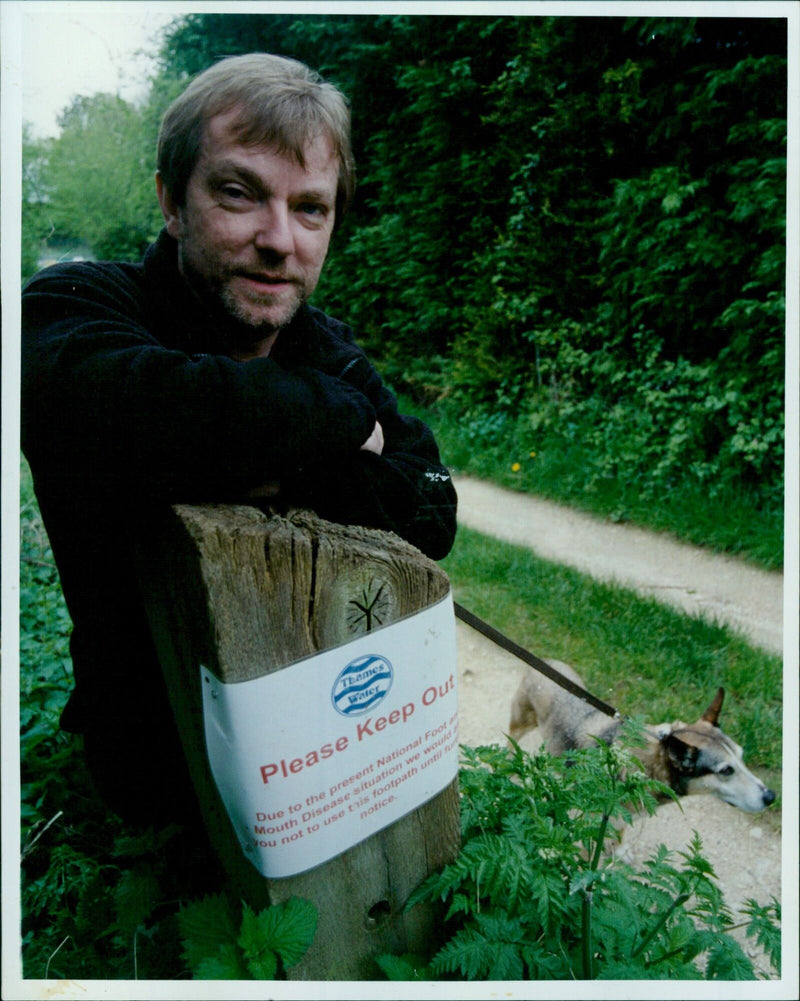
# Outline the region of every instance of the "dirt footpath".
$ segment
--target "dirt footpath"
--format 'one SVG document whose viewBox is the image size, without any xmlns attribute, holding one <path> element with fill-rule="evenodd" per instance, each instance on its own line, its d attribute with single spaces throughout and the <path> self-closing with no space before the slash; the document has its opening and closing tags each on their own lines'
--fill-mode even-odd
<svg viewBox="0 0 800 1001">
<path fill-rule="evenodd" d="M 541 556 L 648 593 L 695 614 L 710 614 L 743 630 L 752 640 L 775 652 L 781 651 L 782 575 L 753 570 L 735 560 L 717 557 L 636 529 L 603 523 L 555 504 L 461 478 L 457 482 L 460 522 L 481 532 L 532 548 Z M 660 842 L 677 851 L 685 848 L 696 829 L 702 839 L 704 853 L 714 868 L 729 906 L 735 911 L 751 897 L 764 904 L 773 896 L 781 900 L 781 815 L 774 807 L 759 814 L 745 814 L 712 796 L 683 797 L 680 806 L 666 803 L 655 816 L 639 822 L 628 837 L 628 851 L 634 863 L 648 856 Z M 528 667 L 459 621 L 457 627 L 459 682 L 460 741 L 470 745 L 504 742 L 512 694 Z M 751 941 L 736 933 L 745 950 L 760 966 L 760 954 Z M 701 714 L 706 705 L 686 708 L 688 716 Z M 796 883 L 796 866 L 790 876 Z"/>
<path fill-rule="evenodd" d="M 612 580 L 693 614 L 699 614 L 743 631 L 751 641 L 775 653 L 782 653 L 783 617 L 783 574 L 756 569 L 734 558 L 714 554 L 629 525 L 609 523 L 552 502 L 497 487 L 478 480 L 462 477 L 455 480 L 459 501 L 459 522 L 484 534 L 530 548 L 543 558 L 564 564 L 603 580 Z"/>
</svg>

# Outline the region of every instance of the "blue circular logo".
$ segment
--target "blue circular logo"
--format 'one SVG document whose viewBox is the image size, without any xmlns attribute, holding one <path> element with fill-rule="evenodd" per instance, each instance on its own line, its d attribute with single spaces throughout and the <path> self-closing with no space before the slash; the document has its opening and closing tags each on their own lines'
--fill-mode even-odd
<svg viewBox="0 0 800 1001">
<path fill-rule="evenodd" d="M 393 678 L 393 669 L 391 663 L 385 657 L 378 655 L 365 655 L 350 662 L 339 674 L 332 689 L 332 703 L 337 712 L 346 717 L 358 716 L 376 707 L 386 696 L 392 684 Z"/>
</svg>

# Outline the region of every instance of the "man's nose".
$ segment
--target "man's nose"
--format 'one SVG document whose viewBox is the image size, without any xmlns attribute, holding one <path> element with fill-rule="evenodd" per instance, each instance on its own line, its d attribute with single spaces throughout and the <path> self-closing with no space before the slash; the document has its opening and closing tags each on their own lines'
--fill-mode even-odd
<svg viewBox="0 0 800 1001">
<path fill-rule="evenodd" d="M 260 207 L 255 222 L 254 243 L 259 250 L 269 251 L 284 257 L 292 253 L 294 244 L 289 207 L 279 201 L 273 200 Z"/>
</svg>

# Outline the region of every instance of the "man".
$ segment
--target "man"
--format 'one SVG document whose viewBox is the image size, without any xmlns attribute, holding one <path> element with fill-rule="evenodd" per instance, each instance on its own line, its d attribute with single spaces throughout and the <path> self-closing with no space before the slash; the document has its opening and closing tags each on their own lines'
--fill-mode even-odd
<svg viewBox="0 0 800 1001">
<path fill-rule="evenodd" d="M 23 294 L 22 440 L 73 624 L 71 645 L 76 687 L 62 717 L 62 728 L 83 734 L 90 771 L 107 802 L 128 819 L 159 823 L 187 816 L 192 807 L 185 767 L 135 579 L 130 552 L 148 512 L 173 502 L 277 497 L 287 505 L 313 507 L 323 518 L 395 531 L 433 558 L 442 558 L 452 546 L 455 529 L 455 493 L 429 430 L 416 419 L 405 417 L 345 325 L 309 306 L 336 226 L 354 187 L 348 109 L 341 94 L 300 63 L 261 53 L 226 59 L 199 76 L 166 112 L 159 138 L 157 192 L 166 226 L 141 263 L 58 264 L 34 277 Z"/>
</svg>

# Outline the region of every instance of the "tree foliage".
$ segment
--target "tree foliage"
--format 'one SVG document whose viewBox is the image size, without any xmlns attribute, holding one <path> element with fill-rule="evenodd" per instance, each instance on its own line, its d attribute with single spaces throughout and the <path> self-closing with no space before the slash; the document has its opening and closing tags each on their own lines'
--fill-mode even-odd
<svg viewBox="0 0 800 1001">
<path fill-rule="evenodd" d="M 141 110 L 117 97 L 104 93 L 89 97 L 77 97 L 58 119 L 62 134 L 54 144 L 47 166 L 47 176 L 53 193 L 50 208 L 54 227 L 61 237 L 85 240 L 99 258 L 116 257 L 137 259 L 159 232 L 160 215 L 154 194 L 153 139 Z"/>
<path fill-rule="evenodd" d="M 23 277 L 36 272 L 40 246 L 54 230 L 48 209 L 49 191 L 46 176 L 47 167 L 52 141 L 37 139 L 33 136 L 28 123 L 23 123 L 22 144 L 22 169 L 21 186 L 22 190 L 21 221 L 21 262 Z"/>
</svg>

